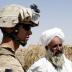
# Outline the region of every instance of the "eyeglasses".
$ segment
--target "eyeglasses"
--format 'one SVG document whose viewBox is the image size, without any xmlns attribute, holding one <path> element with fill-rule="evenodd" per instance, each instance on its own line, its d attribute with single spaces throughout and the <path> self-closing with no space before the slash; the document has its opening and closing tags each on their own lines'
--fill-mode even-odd
<svg viewBox="0 0 72 72">
<path fill-rule="evenodd" d="M 20 28 L 21 27 L 28 31 L 30 30 L 32 26 L 29 24 L 24 24 L 20 23 L 16 25 L 16 28 Z"/>
<path fill-rule="evenodd" d="M 27 25 L 22 25 L 24 29 L 28 31 L 31 30 L 31 26 L 26 24 Z"/>
</svg>

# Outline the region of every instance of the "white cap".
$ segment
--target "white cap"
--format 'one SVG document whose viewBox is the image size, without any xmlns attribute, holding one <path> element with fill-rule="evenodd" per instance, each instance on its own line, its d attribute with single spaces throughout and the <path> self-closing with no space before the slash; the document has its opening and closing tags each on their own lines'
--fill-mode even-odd
<svg viewBox="0 0 72 72">
<path fill-rule="evenodd" d="M 57 37 L 61 38 L 62 41 L 64 41 L 64 35 L 63 31 L 59 28 L 53 28 L 48 30 L 47 30 L 44 32 L 42 34 L 40 38 L 41 42 L 44 46 L 47 46 L 55 36 L 59 36 Z"/>
</svg>

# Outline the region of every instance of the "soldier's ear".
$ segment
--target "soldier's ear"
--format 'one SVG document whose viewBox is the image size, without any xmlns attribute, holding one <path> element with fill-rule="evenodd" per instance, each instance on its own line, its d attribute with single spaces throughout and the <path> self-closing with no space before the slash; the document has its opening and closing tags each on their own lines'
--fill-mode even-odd
<svg viewBox="0 0 72 72">
<path fill-rule="evenodd" d="M 15 33 L 18 33 L 18 29 L 15 29 Z"/>
</svg>

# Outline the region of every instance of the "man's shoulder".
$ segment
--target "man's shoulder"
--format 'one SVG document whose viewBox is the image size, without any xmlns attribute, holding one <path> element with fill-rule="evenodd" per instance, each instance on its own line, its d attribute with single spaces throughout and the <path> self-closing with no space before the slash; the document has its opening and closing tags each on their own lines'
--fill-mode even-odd
<svg viewBox="0 0 72 72">
<path fill-rule="evenodd" d="M 17 59 L 9 55 L 0 55 L 0 63 L 5 62 L 10 64 L 13 63 L 11 64 L 16 64 L 17 63 L 18 64 L 19 63 Z"/>
<path fill-rule="evenodd" d="M 17 59 L 16 59 L 14 55 L 11 51 L 7 50 L 7 48 L 5 48 L 1 47 L 0 50 L 0 67 L 1 65 L 4 66 L 2 65 L 7 66 L 11 65 L 12 67 L 12 65 L 15 66 L 13 65 L 17 66 L 21 66 L 21 65 Z"/>
<path fill-rule="evenodd" d="M 45 63 L 43 62 L 45 59 L 46 58 L 41 58 L 32 65 L 31 66 L 28 70 L 27 72 L 36 72 L 34 71 L 39 72 L 43 72 L 45 65 L 44 67 Z"/>
<path fill-rule="evenodd" d="M 46 58 L 41 58 L 37 61 L 32 65 L 31 64 L 31 68 L 38 67 L 43 67 L 46 63 Z"/>
<path fill-rule="evenodd" d="M 7 47 L 0 47 L 0 55 L 5 55 L 9 56 L 10 55 L 14 57 L 15 57 L 15 53 L 11 48 Z"/>
<path fill-rule="evenodd" d="M 11 69 L 15 71 L 13 72 L 21 71 L 19 72 L 23 72 L 22 66 L 21 65 L 17 59 L 13 57 L 8 55 L 9 56 L 5 55 L 1 55 L 0 57 L 0 69 L 4 70 L 1 68 L 2 67 L 5 69 Z"/>
<path fill-rule="evenodd" d="M 39 63 L 40 64 L 44 64 L 46 62 L 46 58 L 44 57 L 42 58 L 40 58 L 37 62 L 36 60 L 35 64 Z"/>
<path fill-rule="evenodd" d="M 53 72 L 54 69 L 53 66 L 51 64 L 45 57 L 38 60 L 37 62 L 34 63 L 32 66 L 30 67 L 27 72 L 33 72 L 36 71 L 36 72 L 48 72 L 49 71 L 49 72 Z M 33 71 L 33 70 L 35 70 Z M 53 69 L 52 69 L 53 68 Z M 52 71 L 51 71 L 52 70 Z"/>
</svg>

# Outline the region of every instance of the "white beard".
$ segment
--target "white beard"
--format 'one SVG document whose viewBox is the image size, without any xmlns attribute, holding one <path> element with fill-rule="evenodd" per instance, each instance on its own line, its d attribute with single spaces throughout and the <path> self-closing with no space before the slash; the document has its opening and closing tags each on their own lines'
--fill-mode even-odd
<svg viewBox="0 0 72 72">
<path fill-rule="evenodd" d="M 62 54 L 60 57 L 57 57 L 55 56 L 51 58 L 53 64 L 58 68 L 62 69 L 63 63 L 64 65 L 64 59 Z"/>
<path fill-rule="evenodd" d="M 63 66 L 64 62 L 64 60 L 63 53 L 61 53 L 57 56 L 53 56 L 53 51 L 52 53 L 49 49 L 47 52 L 47 58 L 54 66 L 57 70 L 61 70 Z"/>
</svg>

